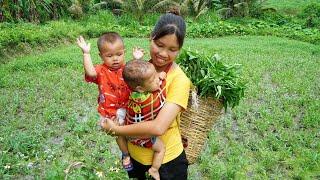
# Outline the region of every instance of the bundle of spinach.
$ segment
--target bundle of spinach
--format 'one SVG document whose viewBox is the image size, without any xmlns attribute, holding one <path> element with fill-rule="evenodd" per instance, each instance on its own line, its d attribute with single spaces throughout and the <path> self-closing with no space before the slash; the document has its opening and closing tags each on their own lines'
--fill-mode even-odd
<svg viewBox="0 0 320 180">
<path fill-rule="evenodd" d="M 215 54 L 211 57 L 204 55 L 200 55 L 199 53 L 188 50 L 182 50 L 182 51 L 177 59 L 177 62 L 186 74 L 192 81 L 193 85 L 197 87 L 198 95 L 201 97 L 211 97 L 215 99 L 221 100 L 225 109 L 229 106 L 234 107 L 239 104 L 240 99 L 244 96 L 245 84 L 241 78 L 241 65 L 239 64 L 229 65 L 225 64 L 219 60 L 219 56 Z"/>
</svg>

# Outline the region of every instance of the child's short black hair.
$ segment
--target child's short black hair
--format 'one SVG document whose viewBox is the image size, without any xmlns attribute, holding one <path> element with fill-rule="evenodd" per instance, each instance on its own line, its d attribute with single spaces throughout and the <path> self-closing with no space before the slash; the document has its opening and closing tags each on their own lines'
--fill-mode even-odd
<svg viewBox="0 0 320 180">
<path fill-rule="evenodd" d="M 156 40 L 159 39 L 164 36 L 174 34 L 176 35 L 178 41 L 179 47 L 180 49 L 183 45 L 186 32 L 186 25 L 184 20 L 180 15 L 179 11 L 175 9 L 172 9 L 170 12 L 165 14 L 160 17 L 155 26 L 151 34 L 151 36 L 152 40 Z"/>
<path fill-rule="evenodd" d="M 97 42 L 97 45 L 100 52 L 103 50 L 104 46 L 104 45 L 106 42 L 109 43 L 113 43 L 118 40 L 119 40 L 123 43 L 122 37 L 117 33 L 115 32 L 106 32 L 102 34 L 99 38 Z"/>
<path fill-rule="evenodd" d="M 148 77 L 146 75 L 151 66 L 154 66 L 149 62 L 141 60 L 132 60 L 128 62 L 127 62 L 125 66 L 122 74 L 125 82 L 126 82 L 131 89 L 135 89 L 138 86 L 143 86 L 145 81 Z"/>
</svg>

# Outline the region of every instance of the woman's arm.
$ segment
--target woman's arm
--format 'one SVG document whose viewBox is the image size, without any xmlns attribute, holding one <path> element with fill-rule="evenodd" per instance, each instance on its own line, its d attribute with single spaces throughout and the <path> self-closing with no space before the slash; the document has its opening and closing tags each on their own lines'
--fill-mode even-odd
<svg viewBox="0 0 320 180">
<path fill-rule="evenodd" d="M 173 121 L 174 121 L 178 114 L 182 109 L 182 107 L 174 103 L 167 102 L 162 108 L 157 116 L 154 120 L 150 121 L 143 122 L 135 124 L 128 125 L 122 126 L 117 126 L 112 120 L 108 119 L 106 119 L 106 121 L 101 122 L 100 124 L 106 131 L 110 130 L 109 133 L 112 134 L 127 136 L 159 136 L 163 135 L 170 126 Z"/>
<path fill-rule="evenodd" d="M 164 134 L 168 129 L 177 116 L 183 109 L 187 108 L 190 86 L 190 81 L 187 77 L 182 71 L 181 69 L 177 69 L 177 75 L 174 76 L 174 80 L 171 81 L 175 83 L 172 83 L 169 87 L 165 105 L 161 109 L 157 116 L 154 120 L 129 125 L 125 126 L 118 126 L 112 121 L 110 119 L 102 120 L 99 124 L 110 134 L 116 133 L 116 135 L 133 136 L 159 136 Z"/>
</svg>

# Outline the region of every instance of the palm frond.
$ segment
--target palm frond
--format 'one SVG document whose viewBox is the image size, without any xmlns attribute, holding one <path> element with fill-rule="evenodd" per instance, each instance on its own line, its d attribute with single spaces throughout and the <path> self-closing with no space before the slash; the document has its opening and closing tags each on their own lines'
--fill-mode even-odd
<svg viewBox="0 0 320 180">
<path fill-rule="evenodd" d="M 108 3 L 104 1 L 104 2 L 97 3 L 93 5 L 93 8 L 96 9 L 101 8 L 103 6 L 107 6 L 108 4 Z"/>
<path fill-rule="evenodd" d="M 196 13 L 199 9 L 199 6 L 201 1 L 199 0 L 194 0 L 192 1 L 193 3 L 193 7 Z"/>
<path fill-rule="evenodd" d="M 150 10 L 153 11 L 165 10 L 167 9 L 171 6 L 175 6 L 179 7 L 180 5 L 180 4 L 174 1 L 170 0 L 164 0 L 162 1 L 161 1 L 154 5 L 154 7 Z"/>
<path fill-rule="evenodd" d="M 199 11 L 195 18 L 196 19 L 201 15 L 206 13 L 208 11 L 208 7 L 203 8 L 205 9 L 200 10 L 200 13 Z"/>
<path fill-rule="evenodd" d="M 136 4 L 138 8 L 140 11 L 144 9 L 144 4 L 145 0 L 136 0 Z"/>
</svg>

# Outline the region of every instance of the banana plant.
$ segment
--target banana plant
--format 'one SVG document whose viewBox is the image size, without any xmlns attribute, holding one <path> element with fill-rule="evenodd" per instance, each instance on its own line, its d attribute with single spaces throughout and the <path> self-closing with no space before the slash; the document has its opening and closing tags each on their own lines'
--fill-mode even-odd
<svg viewBox="0 0 320 180">
<path fill-rule="evenodd" d="M 4 20 L 7 21 L 26 20 L 32 22 L 39 22 L 54 18 L 63 16 L 66 11 L 67 13 L 67 8 L 71 5 L 71 1 L 65 0 L 10 0 L 2 0 L 1 2 L 0 0 L 0 5 Z"/>
<path fill-rule="evenodd" d="M 158 3 L 154 6 L 153 10 L 163 10 L 160 8 L 164 8 L 169 9 L 169 7 L 175 7 L 179 8 L 182 15 L 190 15 L 195 17 L 196 20 L 200 15 L 205 14 L 208 10 L 209 9 L 208 6 L 210 2 L 210 0 L 166 0 Z"/>
<path fill-rule="evenodd" d="M 119 0 L 104 0 L 94 5 L 94 8 L 98 8 L 103 6 L 107 6 L 113 4 L 117 4 L 121 7 L 121 11 L 125 12 L 129 12 L 131 13 L 141 21 L 143 16 L 146 12 L 153 12 L 165 9 L 166 8 L 170 6 L 168 5 L 178 5 L 178 3 L 172 0 L 125 0 L 127 1 Z"/>
<path fill-rule="evenodd" d="M 195 18 L 196 19 L 201 15 L 205 14 L 208 10 L 208 8 L 209 0 L 190 0 L 190 7 L 191 13 Z"/>
<path fill-rule="evenodd" d="M 263 12 L 264 10 L 263 6 L 264 4 L 267 0 L 216 0 L 216 3 L 220 3 L 222 7 L 222 8 L 217 11 L 220 16 L 225 19 L 229 17 L 234 16 L 243 17 L 258 13 L 259 14 Z"/>
</svg>

